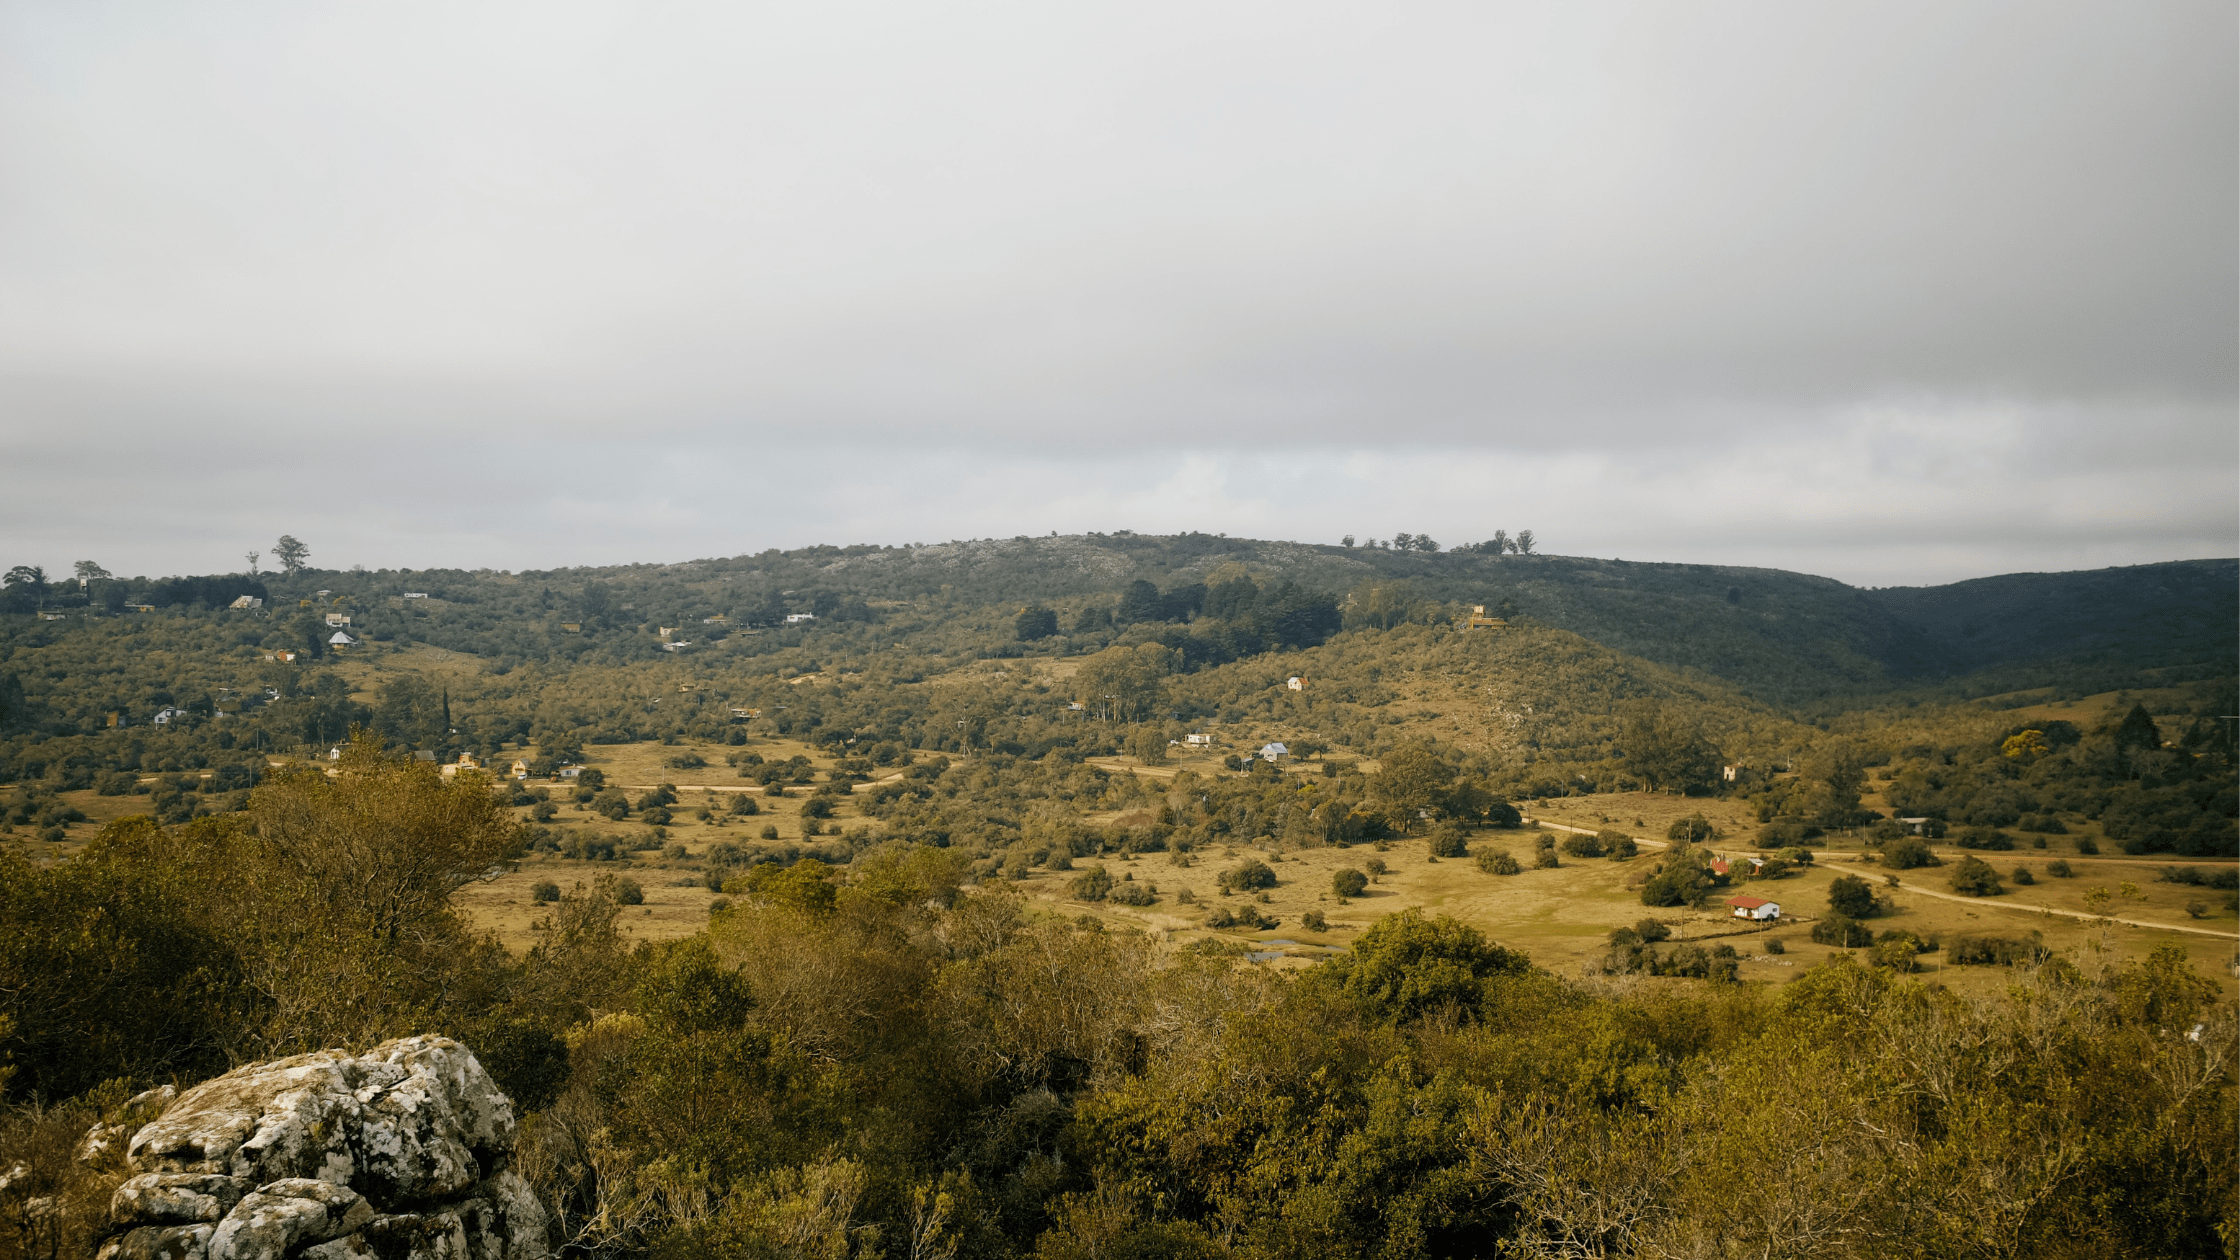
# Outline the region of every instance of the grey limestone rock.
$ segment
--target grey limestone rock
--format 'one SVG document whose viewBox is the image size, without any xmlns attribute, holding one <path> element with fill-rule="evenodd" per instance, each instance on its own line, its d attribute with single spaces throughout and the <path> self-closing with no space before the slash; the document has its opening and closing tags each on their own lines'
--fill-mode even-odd
<svg viewBox="0 0 2240 1260">
<path fill-rule="evenodd" d="M 209 1223 L 183 1226 L 145 1226 L 131 1230 L 107 1242 L 97 1254 L 97 1260 L 207 1260 L 207 1245 L 213 1231 Z"/>
<path fill-rule="evenodd" d="M 369 1256 L 392 1260 L 538 1260 L 548 1254 L 545 1213 L 525 1182 L 506 1167 L 517 1130 L 511 1104 L 464 1045 L 432 1035 L 391 1041 L 359 1057 L 333 1050 L 250 1065 L 188 1089 L 130 1137 L 126 1158 L 137 1175 L 118 1189 L 110 1210 L 116 1231 L 101 1255 L 121 1260 L 160 1255 L 170 1260 L 272 1260 Z"/>
<path fill-rule="evenodd" d="M 344 1186 L 314 1179 L 292 1178 L 272 1182 L 245 1196 L 217 1225 L 208 1245 L 212 1260 L 281 1260 L 301 1246 L 353 1233 L 374 1218 L 375 1212 L 362 1196 Z"/>
<path fill-rule="evenodd" d="M 110 1206 L 111 1221 L 121 1225 L 148 1225 L 205 1222 L 214 1223 L 230 1211 L 250 1187 L 239 1179 L 211 1174 L 179 1173 L 144 1173 L 125 1182 L 113 1194 Z"/>
</svg>

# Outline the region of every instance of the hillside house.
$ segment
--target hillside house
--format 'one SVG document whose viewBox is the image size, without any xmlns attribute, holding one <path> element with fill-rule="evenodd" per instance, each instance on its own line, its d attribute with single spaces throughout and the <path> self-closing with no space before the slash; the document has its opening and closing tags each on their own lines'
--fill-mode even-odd
<svg viewBox="0 0 2240 1260">
<path fill-rule="evenodd" d="M 1710 869 L 1716 876 L 1728 876 L 1731 872 L 1731 864 L 1728 859 L 1720 857 L 1714 857 L 1710 864 Z"/>
<path fill-rule="evenodd" d="M 812 613 L 793 613 L 785 616 L 785 624 L 789 626 L 801 625 L 816 620 L 816 615 Z"/>
<path fill-rule="evenodd" d="M 1508 623 L 1503 618 L 1487 615 L 1485 605 L 1473 605 L 1471 615 L 1464 620 L 1463 628 L 1466 632 L 1473 630 L 1505 628 Z"/>
<path fill-rule="evenodd" d="M 719 613 L 703 619 L 703 624 L 722 626 L 728 626 L 731 622 L 726 614 Z"/>
<path fill-rule="evenodd" d="M 1732 917 L 1737 919 L 1762 922 L 1778 920 L 1781 914 L 1780 906 L 1774 902 L 1750 896 L 1738 896 L 1727 900 L 1726 904 L 1732 908 Z"/>
<path fill-rule="evenodd" d="M 1257 755 L 1262 759 L 1272 763 L 1280 761 L 1290 756 L 1290 752 L 1285 744 L 1281 742 L 1270 742 L 1262 747 Z"/>
<path fill-rule="evenodd" d="M 325 616 L 325 624 L 334 628 L 349 627 L 352 623 L 352 617 L 346 614 L 335 612 L 327 612 Z"/>
<path fill-rule="evenodd" d="M 1213 737 L 1208 733 L 1193 733 L 1185 735 L 1182 742 L 1186 747 L 1201 748 L 1210 748 L 1213 744 Z"/>
<path fill-rule="evenodd" d="M 762 711 L 758 708 L 734 707 L 729 708 L 732 720 L 736 722 L 742 722 L 751 720 L 760 716 Z"/>
<path fill-rule="evenodd" d="M 359 642 L 343 631 L 337 630 L 327 641 L 330 647 L 338 649 L 354 645 Z"/>
<path fill-rule="evenodd" d="M 432 750 L 415 750 L 413 754 L 413 760 L 417 762 L 425 762 L 432 763 L 436 761 L 436 753 Z"/>
<path fill-rule="evenodd" d="M 429 594 L 425 592 L 405 592 L 401 597 L 408 600 L 415 599 L 425 599 L 429 598 Z"/>
<path fill-rule="evenodd" d="M 167 725 L 177 720 L 184 720 L 188 715 L 186 710 L 172 706 L 165 706 L 157 711 L 155 715 L 151 718 L 151 722 L 156 725 Z"/>
<path fill-rule="evenodd" d="M 563 632 L 572 634 L 581 632 L 581 623 L 575 622 L 562 622 L 559 627 Z"/>
<path fill-rule="evenodd" d="M 264 602 L 263 598 L 245 595 L 237 597 L 229 606 L 230 609 L 239 610 L 254 610 L 262 607 Z"/>
<path fill-rule="evenodd" d="M 511 776 L 517 780 L 525 780 L 530 775 L 530 768 L 525 759 L 515 759 L 510 768 Z"/>
<path fill-rule="evenodd" d="M 565 780 L 578 779 L 584 767 L 571 765 L 561 767 L 556 773 L 556 777 Z"/>
<path fill-rule="evenodd" d="M 1287 689 L 1294 691 L 1302 691 L 1306 688 L 1302 678 L 1298 676 L 1292 676 L 1287 681 Z"/>
</svg>

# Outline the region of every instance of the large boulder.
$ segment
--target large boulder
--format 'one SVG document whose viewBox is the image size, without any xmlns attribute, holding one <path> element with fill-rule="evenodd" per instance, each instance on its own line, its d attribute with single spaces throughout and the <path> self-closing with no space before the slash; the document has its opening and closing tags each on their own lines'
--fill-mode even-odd
<svg viewBox="0 0 2240 1260">
<path fill-rule="evenodd" d="M 116 1191 L 111 1206 L 112 1233 L 100 1260 L 274 1260 L 376 1256 L 391 1260 L 531 1260 L 548 1255 L 546 1215 L 524 1181 L 507 1167 L 516 1128 L 511 1104 L 464 1045 L 430 1036 L 390 1041 L 357 1058 L 334 1050 L 246 1066 L 181 1093 L 128 1139 L 127 1162 L 135 1174 Z"/>
</svg>

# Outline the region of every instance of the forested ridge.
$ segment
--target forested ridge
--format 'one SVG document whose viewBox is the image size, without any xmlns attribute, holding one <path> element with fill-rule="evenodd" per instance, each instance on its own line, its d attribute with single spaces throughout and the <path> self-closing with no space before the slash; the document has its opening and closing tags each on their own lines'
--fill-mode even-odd
<svg viewBox="0 0 2240 1260">
<path fill-rule="evenodd" d="M 1776 986 L 1739 979 L 1731 944 L 1661 941 L 1654 920 L 1616 930 L 1587 974 L 1562 974 L 1461 920 L 1410 909 L 1382 916 L 1312 966 L 1277 971 L 1215 936 L 1183 944 L 1021 895 L 1028 878 L 1065 880 L 1070 896 L 1256 929 L 1288 854 L 1354 849 L 1330 890 L 1342 904 L 1399 861 L 1470 860 L 1488 882 L 1558 863 L 1556 833 L 1517 830 L 1531 804 L 1637 791 L 1724 801 L 1753 818 L 1764 869 L 1718 863 L 1685 818 L 1662 841 L 1613 829 L 1562 838 L 1565 859 L 1617 864 L 1629 905 L 1700 906 L 1847 836 L 1869 868 L 1999 894 L 1972 855 L 2046 846 L 2213 860 L 2162 874 L 2225 898 L 2238 849 L 2229 560 L 1875 592 L 1793 574 L 1409 545 L 1371 548 L 1119 535 L 797 551 L 681 564 L 523 573 L 290 571 L 248 577 L 7 583 L 0 656 L 0 1256 L 82 1254 L 119 1168 L 73 1155 L 90 1124 L 131 1120 L 135 1092 L 261 1058 L 430 1031 L 464 1040 L 528 1117 L 515 1159 L 554 1219 L 553 1246 L 573 1256 L 2232 1256 L 2236 1244 L 2235 1005 L 2175 947 L 2121 949 L 2111 920 L 2075 950 L 1983 930 L 1948 947 L 1955 964 L 2010 967 L 2004 996 L 1966 997 L 1914 970 L 1931 941 L 1876 927 L 1878 886 L 1854 877 L 1812 931 L 1856 948 Z M 722 894 L 685 940 L 633 944 L 621 925 L 694 808 L 705 826 L 802 794 L 779 831 L 696 845 L 687 881 Z M 534 945 L 510 950 L 453 904 L 456 887 L 529 858 L 585 874 L 540 895 Z M 672 776 L 732 791 L 609 782 L 589 761 L 631 747 Z M 2138 691 L 2090 723 L 2031 715 L 2027 704 L 2093 689 Z M 1218 863 L 1219 905 L 1193 904 L 1160 876 Z M 1242 753 L 1173 769 L 1184 736 L 1206 730 Z"/>
</svg>

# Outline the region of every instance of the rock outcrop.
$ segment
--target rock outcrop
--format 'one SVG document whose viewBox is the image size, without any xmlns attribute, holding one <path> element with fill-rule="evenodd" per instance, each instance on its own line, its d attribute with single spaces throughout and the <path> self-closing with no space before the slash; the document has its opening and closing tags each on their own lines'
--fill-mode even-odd
<svg viewBox="0 0 2240 1260">
<path fill-rule="evenodd" d="M 545 1213 L 524 1181 L 507 1167 L 516 1129 L 511 1104 L 464 1045 L 438 1036 L 388 1041 L 362 1057 L 331 1051 L 248 1065 L 171 1098 L 159 1116 L 130 1135 L 125 1158 L 134 1175 L 117 1189 L 110 1206 L 111 1234 L 99 1260 L 343 1260 L 537 1260 L 548 1255 Z"/>
</svg>

